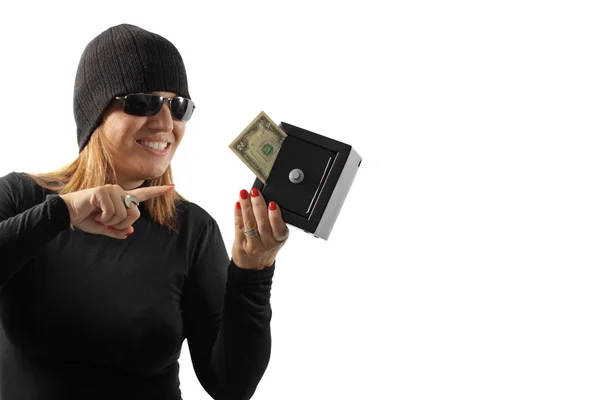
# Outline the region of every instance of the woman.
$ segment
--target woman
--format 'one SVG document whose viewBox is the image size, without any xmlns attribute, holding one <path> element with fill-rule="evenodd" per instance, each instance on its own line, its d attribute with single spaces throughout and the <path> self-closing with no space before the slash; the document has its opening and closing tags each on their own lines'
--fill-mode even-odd
<svg viewBox="0 0 600 400">
<path fill-rule="evenodd" d="M 266 368 L 270 357 L 270 291 L 276 255 L 289 235 L 278 206 L 271 202 L 268 207 L 258 190 L 242 191 L 234 206 L 235 236 L 230 260 L 217 223 L 204 209 L 178 195 L 173 186 L 170 163 L 195 107 L 188 92 L 185 68 L 179 52 L 167 39 L 138 27 L 124 24 L 107 29 L 88 44 L 82 55 L 75 81 L 74 109 L 80 155 L 73 163 L 54 173 L 34 175 L 14 172 L 0 178 L 0 399 L 180 399 L 178 361 L 183 340 L 187 338 L 195 372 L 204 389 L 215 399 L 250 399 Z"/>
</svg>

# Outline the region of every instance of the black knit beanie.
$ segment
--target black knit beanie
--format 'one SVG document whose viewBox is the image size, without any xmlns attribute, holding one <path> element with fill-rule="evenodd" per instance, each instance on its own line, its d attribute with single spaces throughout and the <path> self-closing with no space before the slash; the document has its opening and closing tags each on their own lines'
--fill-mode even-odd
<svg viewBox="0 0 600 400">
<path fill-rule="evenodd" d="M 80 153 L 88 142 L 92 133 L 101 124 L 103 114 L 114 97 L 141 92 L 148 93 L 154 91 L 174 92 L 181 96 L 190 98 L 184 64 L 180 54 L 173 44 L 163 37 L 133 25 L 123 24 L 109 28 L 100 34 L 87 45 L 82 54 L 76 75 L 74 93 L 74 112 L 77 129 L 77 137 Z"/>
</svg>

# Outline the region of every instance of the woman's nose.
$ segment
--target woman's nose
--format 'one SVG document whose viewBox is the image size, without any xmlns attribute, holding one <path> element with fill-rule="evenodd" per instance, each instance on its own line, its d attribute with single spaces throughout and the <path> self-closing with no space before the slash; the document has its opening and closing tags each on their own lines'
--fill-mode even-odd
<svg viewBox="0 0 600 400">
<path fill-rule="evenodd" d="M 148 121 L 147 126 L 151 129 L 161 131 L 173 131 L 173 120 L 169 105 L 168 100 L 165 100 L 164 104 L 158 114 L 148 117 Z"/>
</svg>

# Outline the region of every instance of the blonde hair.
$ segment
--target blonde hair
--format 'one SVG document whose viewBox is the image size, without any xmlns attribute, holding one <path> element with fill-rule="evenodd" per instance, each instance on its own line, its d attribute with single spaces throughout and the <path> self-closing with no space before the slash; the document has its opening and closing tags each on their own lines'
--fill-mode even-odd
<svg viewBox="0 0 600 400">
<path fill-rule="evenodd" d="M 55 171 L 47 173 L 27 174 L 38 185 L 48 190 L 61 194 L 65 194 L 109 184 L 118 184 L 112 156 L 107 145 L 104 141 L 100 126 L 93 132 L 87 145 L 80 153 L 75 161 Z M 145 208 L 148 212 L 153 222 L 165 227 L 171 232 L 178 232 L 176 201 L 181 200 L 186 201 L 186 199 L 174 190 L 168 193 L 145 201 Z M 147 186 L 157 186 L 171 184 L 172 180 L 171 166 L 169 165 L 162 176 L 147 180 Z"/>
</svg>

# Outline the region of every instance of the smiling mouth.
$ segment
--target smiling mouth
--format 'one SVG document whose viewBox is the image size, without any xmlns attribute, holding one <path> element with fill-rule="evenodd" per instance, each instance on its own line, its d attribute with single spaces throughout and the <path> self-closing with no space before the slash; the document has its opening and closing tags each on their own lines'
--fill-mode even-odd
<svg viewBox="0 0 600 400">
<path fill-rule="evenodd" d="M 163 149 L 169 146 L 171 142 L 156 142 L 152 141 L 136 140 L 137 143 L 142 145 L 143 146 L 158 149 Z"/>
<path fill-rule="evenodd" d="M 149 142 L 141 141 L 137 140 L 136 143 L 145 148 L 153 152 L 160 153 L 165 153 L 170 147 L 171 143 L 169 142 Z"/>
</svg>

